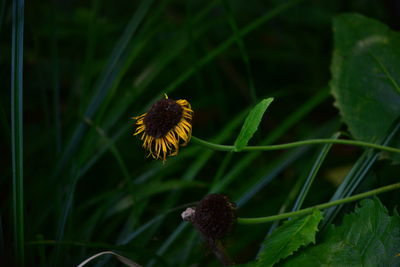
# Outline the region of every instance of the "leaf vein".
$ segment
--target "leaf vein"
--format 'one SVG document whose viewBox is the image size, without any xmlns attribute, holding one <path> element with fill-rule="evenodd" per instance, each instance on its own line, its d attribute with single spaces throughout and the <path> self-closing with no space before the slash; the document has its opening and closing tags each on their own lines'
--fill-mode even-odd
<svg viewBox="0 0 400 267">
<path fill-rule="evenodd" d="M 390 73 L 389 71 L 380 59 L 369 50 L 368 51 L 373 58 L 379 65 L 381 69 L 392 84 L 394 87 L 398 92 L 400 95 L 400 86 L 393 77 Z"/>
</svg>

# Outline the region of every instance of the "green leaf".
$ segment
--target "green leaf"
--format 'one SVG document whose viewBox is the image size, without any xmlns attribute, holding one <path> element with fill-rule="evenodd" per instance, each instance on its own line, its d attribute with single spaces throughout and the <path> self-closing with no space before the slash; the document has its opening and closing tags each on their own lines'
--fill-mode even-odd
<svg viewBox="0 0 400 267">
<path fill-rule="evenodd" d="M 235 145 L 235 151 L 237 152 L 243 149 L 248 143 L 258 128 L 258 126 L 260 123 L 264 113 L 273 100 L 273 98 L 268 98 L 263 100 L 254 107 L 250 112 L 247 117 L 237 138 L 234 145 Z"/>
<path fill-rule="evenodd" d="M 301 247 L 315 242 L 315 236 L 318 229 L 318 225 L 322 218 L 322 213 L 316 209 L 312 214 L 305 217 L 299 217 L 287 221 L 273 232 L 263 243 L 263 249 L 260 253 L 259 257 L 253 266 L 267 267 L 265 266 L 272 266 L 280 260 L 285 258 L 290 255 Z"/>
<path fill-rule="evenodd" d="M 347 125 L 351 133 L 356 139 L 378 143 L 387 135 L 389 130 L 399 116 L 400 108 L 400 34 L 391 30 L 385 25 L 375 20 L 356 14 L 345 14 L 335 18 L 333 27 L 334 35 L 334 53 L 331 68 L 332 76 L 331 85 L 332 93 L 336 100 L 336 105 L 339 109 L 343 120 Z M 390 158 L 400 162 L 400 155 L 390 154 Z M 392 146 L 400 147 L 400 141 L 396 141 Z"/>
<path fill-rule="evenodd" d="M 284 266 L 387 266 L 400 266 L 400 257 L 395 257 L 400 251 L 399 247 L 400 241 L 400 216 L 396 213 L 390 218 L 386 209 L 377 198 L 363 200 L 360 205 L 352 214 L 345 216 L 343 224 L 338 227 L 332 226 L 327 233 L 322 243 L 304 250 L 297 256 L 285 262 Z"/>
</svg>

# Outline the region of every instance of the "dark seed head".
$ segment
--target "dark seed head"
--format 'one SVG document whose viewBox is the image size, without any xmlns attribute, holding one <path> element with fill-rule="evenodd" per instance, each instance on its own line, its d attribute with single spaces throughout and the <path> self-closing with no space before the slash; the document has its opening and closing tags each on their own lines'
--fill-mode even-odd
<svg viewBox="0 0 400 267">
<path fill-rule="evenodd" d="M 155 138 L 159 138 L 164 136 L 179 123 L 182 117 L 183 110 L 181 106 L 171 99 L 163 99 L 154 103 L 144 118 L 145 132 L 150 136 Z"/>
<path fill-rule="evenodd" d="M 196 208 L 193 223 L 195 223 L 198 229 L 207 237 L 213 239 L 220 239 L 226 236 L 233 228 L 236 222 L 236 214 L 235 203 L 231 202 L 227 196 L 220 194 L 209 194 L 201 200 Z"/>
</svg>

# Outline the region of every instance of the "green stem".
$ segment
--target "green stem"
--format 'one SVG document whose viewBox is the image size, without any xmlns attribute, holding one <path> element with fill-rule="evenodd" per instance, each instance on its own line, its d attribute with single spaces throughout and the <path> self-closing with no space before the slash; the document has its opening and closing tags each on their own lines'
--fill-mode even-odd
<svg viewBox="0 0 400 267">
<path fill-rule="evenodd" d="M 191 136 L 191 141 L 195 143 L 196 144 L 203 146 L 212 150 L 221 151 L 233 152 L 234 150 L 234 146 L 228 145 L 222 145 L 209 142 L 201 139 L 194 136 Z"/>
<path fill-rule="evenodd" d="M 291 217 L 303 215 L 311 213 L 316 209 L 318 210 L 325 209 L 330 207 L 339 205 L 354 201 L 371 196 L 400 188 L 400 183 L 394 184 L 382 187 L 366 192 L 362 193 L 349 197 L 326 203 L 303 209 L 298 211 L 285 213 L 277 215 L 265 217 L 253 218 L 238 218 L 238 224 L 258 224 L 270 222 L 272 221 L 286 219 Z"/>
<path fill-rule="evenodd" d="M 203 146 L 210 149 L 220 151 L 236 152 L 245 151 L 266 151 L 286 149 L 307 145 L 324 144 L 335 144 L 350 145 L 371 148 L 384 151 L 398 153 L 400 154 L 400 149 L 395 148 L 362 141 L 351 140 L 333 139 L 314 139 L 299 141 L 283 144 L 263 146 L 247 146 L 239 151 L 236 150 L 235 146 L 231 145 L 224 145 L 216 144 L 200 139 L 196 137 L 192 136 L 191 140 L 195 143 Z"/>
</svg>

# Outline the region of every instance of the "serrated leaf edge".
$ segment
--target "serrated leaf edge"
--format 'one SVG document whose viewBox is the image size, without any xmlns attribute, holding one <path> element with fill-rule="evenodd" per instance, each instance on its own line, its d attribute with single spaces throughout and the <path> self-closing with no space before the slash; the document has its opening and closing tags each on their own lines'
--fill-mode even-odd
<svg viewBox="0 0 400 267">
<path fill-rule="evenodd" d="M 314 232 L 316 234 L 319 231 L 318 226 L 319 222 L 323 219 L 323 215 L 322 214 L 319 210 L 315 210 L 312 214 L 308 215 L 306 219 L 302 225 L 297 230 L 292 236 L 292 237 L 298 234 L 298 232 L 306 226 L 310 219 L 311 221 L 312 217 L 317 215 L 318 214 L 319 219 L 318 223 Z M 307 246 L 311 244 L 315 244 L 315 234 L 312 241 L 308 243 L 298 246 L 297 249 L 293 250 L 291 253 L 284 257 L 279 258 L 276 262 L 270 264 L 265 266 L 273 266 L 273 265 L 278 263 L 282 260 L 292 255 L 296 252 L 301 248 Z M 260 263 L 259 259 L 256 260 L 256 265 L 254 266 L 259 266 L 258 264 Z M 283 226 L 291 221 L 288 220 L 284 222 L 282 226 Z M 280 252 L 284 248 L 282 248 L 275 254 L 279 254 Z M 292 238 L 287 242 L 285 243 L 287 244 L 294 239 Z"/>
</svg>

